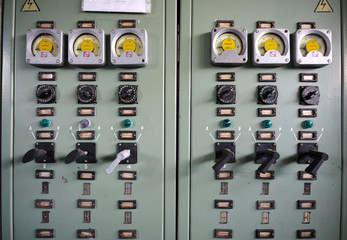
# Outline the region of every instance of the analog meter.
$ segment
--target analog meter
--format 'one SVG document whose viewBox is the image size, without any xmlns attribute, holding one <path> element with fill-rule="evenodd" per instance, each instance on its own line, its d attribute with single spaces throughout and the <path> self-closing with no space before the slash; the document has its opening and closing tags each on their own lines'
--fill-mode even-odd
<svg viewBox="0 0 347 240">
<path fill-rule="evenodd" d="M 331 31 L 327 29 L 300 29 L 295 32 L 294 36 L 295 44 L 295 50 L 294 54 L 295 58 L 295 65 L 302 66 L 321 66 L 329 64 L 332 62 L 332 38 Z"/>
<path fill-rule="evenodd" d="M 288 29 L 270 28 L 256 28 L 253 33 L 253 64 L 256 65 L 272 65 L 270 66 L 288 64 L 290 61 L 290 52 L 289 37 L 289 33 Z"/>
<path fill-rule="evenodd" d="M 117 29 L 113 29 L 110 36 L 111 40 L 111 62 L 113 65 L 124 66 L 143 66 L 148 64 L 148 54 L 147 50 L 148 38 L 147 32 L 145 29 L 131 28 L 119 28 Z"/>
<path fill-rule="evenodd" d="M 30 29 L 27 31 L 26 42 L 26 62 L 29 64 L 41 66 L 61 66 L 64 64 L 63 37 L 64 35 L 62 31 L 53 28 L 54 24 L 53 22 L 50 26 L 51 28 L 42 28 Z M 42 26 L 39 21 L 37 26 Z"/>
<path fill-rule="evenodd" d="M 91 28 L 89 24 L 88 27 L 82 27 L 75 29 L 70 30 L 68 36 L 68 60 L 71 65 L 88 66 L 101 66 L 105 65 L 105 34 L 103 30 L 99 29 Z"/>
<path fill-rule="evenodd" d="M 247 62 L 247 30 L 243 28 L 227 27 L 214 27 L 211 32 L 211 60 L 212 64 L 219 65 L 237 65 L 242 64 Z"/>
</svg>

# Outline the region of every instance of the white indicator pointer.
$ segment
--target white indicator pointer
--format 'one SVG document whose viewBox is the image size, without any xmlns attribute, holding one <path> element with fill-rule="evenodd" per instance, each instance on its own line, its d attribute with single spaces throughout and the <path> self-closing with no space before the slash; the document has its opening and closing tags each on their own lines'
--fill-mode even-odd
<svg viewBox="0 0 347 240">
<path fill-rule="evenodd" d="M 130 155 L 130 150 L 128 149 L 126 149 L 118 153 L 116 159 L 103 171 L 108 175 L 112 173 L 119 163 L 123 160 L 129 157 Z"/>
</svg>

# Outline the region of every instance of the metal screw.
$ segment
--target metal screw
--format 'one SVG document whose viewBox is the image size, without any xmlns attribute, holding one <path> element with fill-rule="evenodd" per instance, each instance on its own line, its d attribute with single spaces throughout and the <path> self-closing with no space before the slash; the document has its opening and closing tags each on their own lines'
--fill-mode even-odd
<svg viewBox="0 0 347 240">
<path fill-rule="evenodd" d="M 289 59 L 287 58 L 284 60 L 287 62 L 289 62 Z"/>
<path fill-rule="evenodd" d="M 329 62 L 327 63 L 331 63 L 331 60 L 330 59 L 326 60 Z"/>
<path fill-rule="evenodd" d="M 100 59 L 97 61 L 100 63 L 102 63 L 102 60 Z"/>
<path fill-rule="evenodd" d="M 116 60 L 112 60 L 112 63 L 116 63 Z"/>
<path fill-rule="evenodd" d="M 142 28 L 141 32 L 144 33 L 144 30 Z"/>
<path fill-rule="evenodd" d="M 213 61 L 214 63 L 216 60 L 216 58 L 214 58 Z"/>
<path fill-rule="evenodd" d="M 31 33 L 31 30 L 28 30 L 28 33 Z"/>
<path fill-rule="evenodd" d="M 259 33 L 259 30 L 254 31 L 257 33 Z"/>
<path fill-rule="evenodd" d="M 26 63 L 30 63 L 30 59 L 25 60 L 28 62 Z"/>
<path fill-rule="evenodd" d="M 60 34 L 60 31 L 58 30 L 55 32 L 58 34 Z"/>
<path fill-rule="evenodd" d="M 68 32 L 72 34 L 74 32 L 71 30 Z"/>
<path fill-rule="evenodd" d="M 330 34 L 330 30 L 327 30 L 327 33 Z"/>
<path fill-rule="evenodd" d="M 297 61 L 300 63 L 303 61 L 300 59 Z"/>
<path fill-rule="evenodd" d="M 114 30 L 112 30 L 111 33 L 114 34 L 117 32 Z"/>
<path fill-rule="evenodd" d="M 241 31 L 246 32 L 246 30 L 244 29 Z"/>
<path fill-rule="evenodd" d="M 58 59 L 57 58 L 56 63 L 59 63 L 61 61 Z"/>
<path fill-rule="evenodd" d="M 73 63 L 73 60 L 71 59 L 70 58 L 69 63 Z"/>
<path fill-rule="evenodd" d="M 297 34 L 301 34 L 301 31 L 299 30 L 298 29 Z"/>
<path fill-rule="evenodd" d="M 100 35 L 102 32 L 102 30 L 99 30 Z"/>
</svg>

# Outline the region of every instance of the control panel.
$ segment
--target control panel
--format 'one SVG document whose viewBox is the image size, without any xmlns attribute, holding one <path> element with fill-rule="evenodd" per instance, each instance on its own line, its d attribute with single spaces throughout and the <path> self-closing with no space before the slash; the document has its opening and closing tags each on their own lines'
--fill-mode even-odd
<svg viewBox="0 0 347 240">
<path fill-rule="evenodd" d="M 13 28 L 16 37 L 14 41 L 13 84 L 13 168 L 8 165 L 4 172 L 13 173 L 13 182 L 7 183 L 13 187 L 13 213 L 13 232 L 9 221 L 3 221 L 3 239 L 138 239 L 162 239 L 171 231 L 164 225 L 174 222 L 175 207 L 164 201 L 170 191 L 174 199 L 174 188 L 165 189 L 174 183 L 174 176 L 170 179 L 165 175 L 166 167 L 176 161 L 174 155 L 167 157 L 164 145 L 175 141 L 175 132 L 167 138 L 165 127 L 174 129 L 174 120 L 165 121 L 166 111 L 174 112 L 174 102 L 165 104 L 169 96 L 166 92 L 167 81 L 175 80 L 175 75 L 166 77 L 170 71 L 175 73 L 175 64 L 166 65 L 167 59 L 175 59 L 175 46 L 166 52 L 166 46 L 176 38 L 176 32 L 172 31 L 172 39 L 166 41 L 166 22 L 172 14 L 161 1 L 155 1 L 149 13 L 125 13 L 121 11 L 99 12 L 96 3 L 91 12 L 81 11 L 81 1 L 62 1 L 58 3 L 50 1 L 17 1 L 15 5 L 10 1 L 6 1 L 6 9 L 16 6 L 12 16 L 16 19 Z M 36 12 L 24 10 L 37 7 Z M 174 20 L 171 27 L 175 29 Z"/>
<path fill-rule="evenodd" d="M 184 3 L 181 9 L 191 17 L 191 29 L 183 28 L 180 37 L 191 36 L 191 61 L 182 60 L 180 71 L 182 97 L 191 96 L 191 105 L 187 107 L 183 102 L 180 107 L 180 114 L 191 113 L 190 117 L 182 120 L 183 132 L 190 132 L 190 138 L 181 139 L 180 147 L 183 151 L 180 156 L 181 165 L 190 164 L 190 179 L 185 180 L 186 171 L 181 167 L 180 184 L 188 183 L 191 188 L 181 189 L 180 194 L 190 203 L 188 207 L 190 223 L 189 227 L 179 233 L 182 238 L 189 236 L 190 240 L 225 239 L 340 239 L 341 193 L 342 189 L 341 174 L 341 49 L 340 2 L 332 0 L 326 1 L 275 1 L 257 2 L 249 0 L 229 1 L 190 1 L 191 5 Z M 335 11 L 319 13 L 314 9 L 322 2 Z M 181 51 L 186 52 L 190 46 L 181 40 Z M 181 22 L 187 20 L 187 16 L 181 16 Z M 189 128 L 184 125 L 185 121 L 190 123 Z M 179 230 L 185 226 L 179 222 Z M 210 56 L 206 50 L 211 47 Z M 191 80 L 191 85 L 183 82 Z M 184 222 L 185 214 L 180 220 Z"/>
</svg>

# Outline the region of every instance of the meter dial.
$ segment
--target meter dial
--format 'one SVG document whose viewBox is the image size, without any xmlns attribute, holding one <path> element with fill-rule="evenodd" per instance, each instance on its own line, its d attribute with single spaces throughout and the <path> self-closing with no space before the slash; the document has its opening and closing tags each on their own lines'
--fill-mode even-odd
<svg viewBox="0 0 347 240">
<path fill-rule="evenodd" d="M 96 85 L 79 85 L 77 89 L 77 95 L 78 103 L 84 104 L 95 103 L 96 103 L 97 92 Z"/>
<path fill-rule="evenodd" d="M 98 56 L 99 55 L 101 46 L 99 41 L 98 38 L 93 35 L 89 34 L 81 34 L 75 41 L 73 47 L 73 49 L 75 56 L 78 56 L 80 52 L 84 51 L 88 51 L 92 52 L 95 56 Z"/>
<path fill-rule="evenodd" d="M 140 56 L 143 50 L 143 44 L 141 40 L 137 35 L 133 34 L 127 34 L 123 35 L 117 40 L 115 48 L 117 56 L 121 56 L 123 52 L 127 51 L 131 51 L 135 52 L 138 56 Z"/>
<path fill-rule="evenodd" d="M 314 51 L 319 51 L 324 56 L 325 56 L 326 50 L 326 45 L 324 40 L 321 36 L 313 34 L 309 34 L 302 38 L 299 45 L 301 55 L 305 57 L 309 52 Z"/>
<path fill-rule="evenodd" d="M 261 56 L 264 56 L 267 51 L 274 50 L 278 51 L 282 56 L 284 53 L 285 47 L 282 38 L 275 34 L 271 33 L 268 34 L 265 34 L 260 37 L 257 44 L 258 51 Z"/>
<path fill-rule="evenodd" d="M 39 34 L 34 40 L 32 44 L 32 52 L 35 57 L 39 51 L 46 51 L 50 52 L 53 56 L 57 56 L 58 52 L 58 43 L 56 38 L 49 34 Z"/>
<path fill-rule="evenodd" d="M 44 85 L 38 85 L 36 91 L 37 103 L 43 104 L 50 103 L 55 103 L 56 101 L 56 86 L 54 85 L 42 84 Z"/>
<path fill-rule="evenodd" d="M 239 56 L 241 53 L 243 48 L 241 39 L 235 34 L 233 33 L 225 33 L 221 35 L 216 39 L 216 41 L 215 48 L 218 55 L 220 55 L 225 51 L 229 49 L 234 50 Z"/>
</svg>

